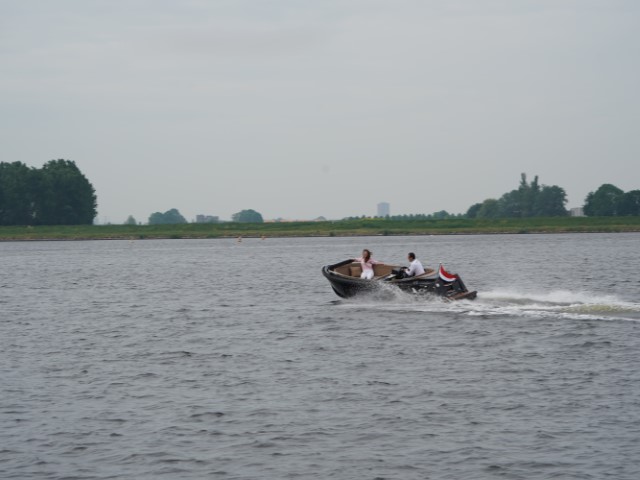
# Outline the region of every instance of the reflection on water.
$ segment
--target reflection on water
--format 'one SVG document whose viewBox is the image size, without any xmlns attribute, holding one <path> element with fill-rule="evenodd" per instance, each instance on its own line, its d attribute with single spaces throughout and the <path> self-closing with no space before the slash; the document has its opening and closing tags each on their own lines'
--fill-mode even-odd
<svg viewBox="0 0 640 480">
<path fill-rule="evenodd" d="M 3 268 L 0 274 L 0 478 L 8 478 L 440 478 L 639 478 L 637 439 L 640 435 L 639 372 L 635 362 L 640 342 L 640 282 L 636 276 L 640 260 L 637 234 L 410 237 L 179 241 L 0 243 Z M 320 273 L 320 265 L 355 256 L 363 248 L 371 248 L 378 259 L 400 264 L 414 250 L 426 265 L 444 263 L 448 270 L 461 274 L 468 287 L 480 291 L 477 301 L 449 302 L 394 292 L 391 297 L 339 300 Z"/>
</svg>

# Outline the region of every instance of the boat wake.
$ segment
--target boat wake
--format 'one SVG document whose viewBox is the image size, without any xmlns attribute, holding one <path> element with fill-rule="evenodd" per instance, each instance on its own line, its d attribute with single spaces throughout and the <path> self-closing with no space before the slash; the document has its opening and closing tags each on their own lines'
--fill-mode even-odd
<svg viewBox="0 0 640 480">
<path fill-rule="evenodd" d="M 595 295 L 587 292 L 557 291 L 546 293 L 532 293 L 512 291 L 503 291 L 498 290 L 484 293 L 480 302 L 468 311 L 469 315 L 499 316 L 504 315 L 512 315 L 537 318 L 550 317 L 577 319 L 640 321 L 640 304 L 631 302 L 625 301 L 614 295 Z"/>
<path fill-rule="evenodd" d="M 596 295 L 586 292 L 558 291 L 545 293 L 525 292 L 510 290 L 482 291 L 476 300 L 470 301 L 465 300 L 450 302 L 438 297 L 415 296 L 404 292 L 385 292 L 385 296 L 347 300 L 339 302 L 348 307 L 352 305 L 362 308 L 382 309 L 386 311 L 438 313 L 462 315 L 487 318 L 514 317 L 533 318 L 558 318 L 582 320 L 611 320 L 640 322 L 640 303 L 626 301 L 614 295 Z"/>
</svg>

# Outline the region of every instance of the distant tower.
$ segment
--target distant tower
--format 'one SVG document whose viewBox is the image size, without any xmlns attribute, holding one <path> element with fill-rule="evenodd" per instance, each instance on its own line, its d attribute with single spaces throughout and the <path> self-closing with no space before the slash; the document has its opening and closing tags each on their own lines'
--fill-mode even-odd
<svg viewBox="0 0 640 480">
<path fill-rule="evenodd" d="M 386 217 L 390 215 L 390 204 L 386 202 L 382 202 L 377 204 L 377 216 L 380 217 Z"/>
</svg>

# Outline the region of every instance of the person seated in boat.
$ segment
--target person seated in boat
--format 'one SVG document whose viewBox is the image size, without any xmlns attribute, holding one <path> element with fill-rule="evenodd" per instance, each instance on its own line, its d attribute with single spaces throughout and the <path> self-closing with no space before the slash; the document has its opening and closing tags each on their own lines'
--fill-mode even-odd
<svg viewBox="0 0 640 480">
<path fill-rule="evenodd" d="M 419 260 L 417 260 L 415 255 L 413 252 L 409 252 L 407 258 L 410 263 L 409 267 L 405 267 L 404 274 L 405 272 L 405 278 L 417 276 L 422 275 L 425 273 L 423 266 Z"/>
<path fill-rule="evenodd" d="M 354 259 L 355 262 L 359 262 L 361 264 L 362 272 L 360 278 L 369 280 L 374 277 L 374 272 L 373 265 L 383 263 L 372 259 L 372 252 L 366 248 L 362 252 L 362 257 Z"/>
</svg>

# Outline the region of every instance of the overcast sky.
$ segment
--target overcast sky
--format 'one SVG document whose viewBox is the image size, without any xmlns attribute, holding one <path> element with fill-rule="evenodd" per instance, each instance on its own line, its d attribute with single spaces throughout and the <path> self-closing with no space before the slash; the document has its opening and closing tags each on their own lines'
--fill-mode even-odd
<svg viewBox="0 0 640 480">
<path fill-rule="evenodd" d="M 219 215 L 223 220 L 243 209 L 255 209 L 268 218 L 304 219 L 375 215 L 377 202 L 389 201 L 392 214 L 429 213 L 443 209 L 453 213 L 465 212 L 470 205 L 517 188 L 522 171 L 546 184 L 564 187 L 571 207 L 581 206 L 587 193 L 608 182 L 626 191 L 640 187 L 640 0 L 591 0 L 383 0 L 122 0 L 0 0 L 0 162 L 20 161 L 37 168 L 54 158 L 73 159 L 96 188 L 100 222 L 122 223 L 130 214 L 145 223 L 151 213 L 176 208 L 190 221 L 198 214 Z"/>
</svg>

